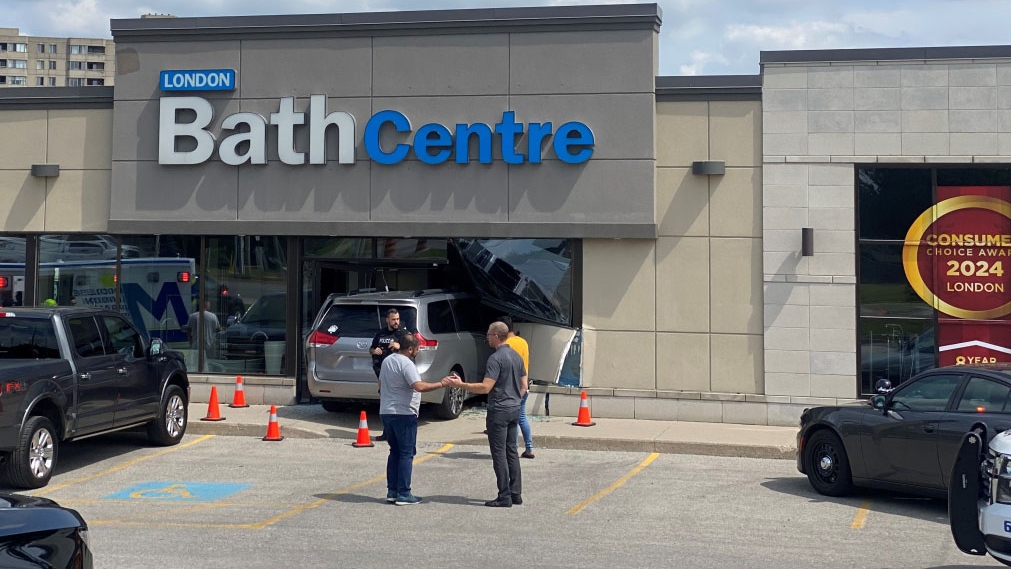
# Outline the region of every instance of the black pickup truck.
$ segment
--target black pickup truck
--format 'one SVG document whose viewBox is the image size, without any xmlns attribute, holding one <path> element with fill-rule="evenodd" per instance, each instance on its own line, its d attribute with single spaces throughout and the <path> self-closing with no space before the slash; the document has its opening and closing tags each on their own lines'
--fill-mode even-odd
<svg viewBox="0 0 1011 569">
<path fill-rule="evenodd" d="M 186 430 L 189 383 L 182 354 L 167 350 L 160 339 L 149 340 L 121 315 L 112 311 L 83 308 L 36 308 L 11 307 L 0 309 L 0 467 L 8 483 L 19 488 L 40 488 L 48 483 L 56 466 L 60 442 L 146 425 L 148 438 L 156 445 L 174 445 L 180 441 Z"/>
</svg>

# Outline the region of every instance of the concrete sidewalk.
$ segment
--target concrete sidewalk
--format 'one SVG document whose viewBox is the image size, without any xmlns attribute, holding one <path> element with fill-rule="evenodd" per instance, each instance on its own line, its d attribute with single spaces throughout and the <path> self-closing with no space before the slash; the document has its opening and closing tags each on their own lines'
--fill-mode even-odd
<svg viewBox="0 0 1011 569">
<path fill-rule="evenodd" d="M 540 449 L 635 451 L 760 458 L 795 459 L 797 428 L 792 427 L 621 419 L 593 419 L 597 425 L 590 427 L 573 426 L 574 417 L 557 417 L 531 416 L 535 453 Z M 327 412 L 319 404 L 277 407 L 277 413 L 281 436 L 295 438 L 341 438 L 353 442 L 357 437 L 360 407 L 349 407 L 343 412 Z M 208 405 L 194 402 L 190 406 L 187 433 L 263 437 L 266 433 L 270 406 L 257 405 L 244 408 L 231 408 L 221 403 L 218 410 L 224 421 L 210 422 L 200 420 L 208 414 Z M 423 406 L 419 421 L 418 442 L 486 445 L 484 407 L 466 407 L 458 420 L 441 421 Z M 373 439 L 382 432 L 382 424 L 374 404 L 366 406 L 370 435 Z"/>
</svg>

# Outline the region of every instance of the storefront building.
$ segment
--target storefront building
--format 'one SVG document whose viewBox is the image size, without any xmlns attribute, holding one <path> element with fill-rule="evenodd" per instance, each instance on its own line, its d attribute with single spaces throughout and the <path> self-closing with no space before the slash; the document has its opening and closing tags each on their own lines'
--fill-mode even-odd
<svg viewBox="0 0 1011 569">
<path fill-rule="evenodd" d="M 305 399 L 302 341 L 325 295 L 360 290 L 447 288 L 476 292 L 488 305 L 487 318 L 510 312 L 531 345 L 531 377 L 539 381 L 531 412 L 574 416 L 582 389 L 593 397 L 593 416 L 758 424 L 794 425 L 804 406 L 860 398 L 883 376 L 896 383 L 921 370 L 961 358 L 1004 358 L 1009 349 L 1003 253 L 1011 246 L 1008 200 L 1011 196 L 1011 64 L 1005 47 L 763 52 L 760 76 L 657 77 L 660 9 L 645 4 L 299 16 L 113 20 L 117 77 L 114 89 L 26 89 L 0 94 L 0 122 L 11 135 L 0 141 L 0 293 L 4 304 L 81 304 L 116 307 L 187 355 L 195 402 L 243 374 L 247 401 L 286 404 Z M 185 324 L 201 302 L 208 301 L 222 328 L 213 347 L 191 341 Z"/>
</svg>

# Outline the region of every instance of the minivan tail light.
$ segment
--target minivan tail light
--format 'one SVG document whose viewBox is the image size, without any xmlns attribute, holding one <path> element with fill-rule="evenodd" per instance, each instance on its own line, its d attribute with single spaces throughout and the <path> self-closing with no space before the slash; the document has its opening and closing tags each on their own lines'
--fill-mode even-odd
<svg viewBox="0 0 1011 569">
<path fill-rule="evenodd" d="M 419 344 L 419 351 L 424 350 L 433 350 L 437 349 L 438 344 L 438 340 L 432 340 L 424 338 L 420 333 L 414 334 L 418 340 Z"/>
<path fill-rule="evenodd" d="M 331 346 L 333 344 L 338 341 L 339 337 L 316 330 L 310 336 L 308 342 L 310 346 L 315 348 Z"/>
</svg>

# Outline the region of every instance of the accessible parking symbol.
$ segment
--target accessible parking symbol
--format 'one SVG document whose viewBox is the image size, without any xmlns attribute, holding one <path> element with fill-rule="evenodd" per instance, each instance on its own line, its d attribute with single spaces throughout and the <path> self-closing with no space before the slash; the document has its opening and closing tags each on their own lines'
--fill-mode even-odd
<svg viewBox="0 0 1011 569">
<path fill-rule="evenodd" d="M 219 500 L 239 492 L 251 486 L 251 484 L 226 483 L 171 482 L 145 482 L 104 497 L 109 500 L 138 500 L 161 501 L 204 502 Z"/>
</svg>

